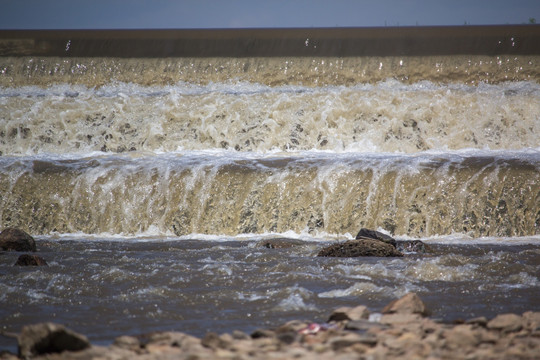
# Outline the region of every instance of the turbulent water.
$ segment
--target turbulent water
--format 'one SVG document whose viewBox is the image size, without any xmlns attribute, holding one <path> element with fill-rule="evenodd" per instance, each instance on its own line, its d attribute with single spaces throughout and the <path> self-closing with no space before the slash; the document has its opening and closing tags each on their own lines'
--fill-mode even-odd
<svg viewBox="0 0 540 360">
<path fill-rule="evenodd" d="M 366 303 L 373 311 L 411 290 L 424 299 L 436 318 L 448 320 L 538 309 L 540 250 L 540 57 L 536 56 L 462 56 L 310 58 L 302 57 L 246 58 L 69 58 L 3 57 L 0 66 L 0 228 L 16 226 L 37 237 L 39 254 L 50 263 L 46 268 L 21 269 L 12 266 L 18 254 L 0 253 L 0 329 L 17 332 L 22 325 L 45 320 L 58 321 L 88 335 L 91 340 L 107 343 L 120 334 L 172 329 L 202 335 L 207 331 L 251 330 L 299 317 L 323 321 L 332 308 Z M 331 259 L 314 257 L 324 244 L 353 237 L 360 227 L 379 229 L 402 239 L 424 239 L 433 249 L 429 254 L 410 254 L 398 259 Z M 295 246 L 284 249 L 266 249 L 260 241 L 278 237 Z M 10 341 L 0 339 L 0 346 L 9 347 Z"/>
</svg>

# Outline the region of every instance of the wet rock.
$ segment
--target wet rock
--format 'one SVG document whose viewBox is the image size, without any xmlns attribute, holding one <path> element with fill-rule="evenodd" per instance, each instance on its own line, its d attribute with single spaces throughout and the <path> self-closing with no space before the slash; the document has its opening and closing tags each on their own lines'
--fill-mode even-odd
<svg viewBox="0 0 540 360">
<path fill-rule="evenodd" d="M 362 228 L 358 233 L 355 239 L 373 239 L 381 241 L 390 244 L 395 247 L 396 247 L 396 240 L 394 239 L 390 236 L 383 233 L 377 231 L 364 228 Z"/>
<path fill-rule="evenodd" d="M 24 254 L 19 256 L 19 257 L 14 265 L 15 266 L 48 266 L 47 262 L 42 258 L 40 256 L 34 255 Z"/>
<path fill-rule="evenodd" d="M 0 249 L 7 251 L 36 251 L 36 246 L 34 238 L 27 233 L 19 229 L 15 228 L 5 228 L 0 234 Z"/>
<path fill-rule="evenodd" d="M 330 316 L 328 321 L 352 321 L 365 319 L 369 318 L 370 313 L 366 306 L 359 306 L 355 307 L 341 307 L 333 311 Z"/>
<path fill-rule="evenodd" d="M 426 317 L 429 313 L 425 305 L 416 293 L 409 293 L 401 298 L 393 301 L 385 307 L 383 308 L 382 313 L 385 314 L 393 314 L 395 313 L 400 314 L 419 314 Z"/>
<path fill-rule="evenodd" d="M 61 325 L 52 323 L 40 323 L 23 327 L 22 331 L 18 338 L 19 350 L 19 356 L 25 358 L 41 354 L 58 353 L 65 351 L 80 351 L 90 347 L 90 343 L 85 336 L 76 333 L 68 329 Z"/>
<path fill-rule="evenodd" d="M 428 245 L 427 245 L 423 242 L 419 240 L 414 240 L 412 241 L 397 241 L 396 243 L 396 247 L 398 251 L 404 252 L 425 253 L 430 251 L 430 249 Z"/>
<path fill-rule="evenodd" d="M 500 314 L 493 319 L 487 323 L 487 328 L 492 329 L 499 330 L 505 332 L 514 332 L 518 331 L 522 329 L 524 324 L 522 317 L 515 314 Z"/>
<path fill-rule="evenodd" d="M 317 256 L 322 257 L 359 257 L 364 256 L 387 257 L 399 257 L 404 255 L 390 244 L 378 240 L 368 239 L 361 239 L 359 240 L 351 240 L 341 243 L 331 245 L 320 250 Z"/>
</svg>

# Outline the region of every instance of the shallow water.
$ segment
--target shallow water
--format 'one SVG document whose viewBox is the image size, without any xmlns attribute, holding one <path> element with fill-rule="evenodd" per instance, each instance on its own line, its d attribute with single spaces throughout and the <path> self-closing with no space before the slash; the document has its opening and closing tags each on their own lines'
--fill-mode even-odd
<svg viewBox="0 0 540 360">
<path fill-rule="evenodd" d="M 490 243 L 464 244 L 450 238 L 427 241 L 432 251 L 426 254 L 408 253 L 404 258 L 316 258 L 317 251 L 332 240 L 305 237 L 287 240 L 293 247 L 272 250 L 261 245 L 270 237 L 253 236 L 238 238 L 194 239 L 154 238 L 122 238 L 106 239 L 63 236 L 59 237 L 40 237 L 38 241 L 39 254 L 49 263 L 48 267 L 14 268 L 18 253 L 0 253 L 0 322 L 3 330 L 18 332 L 23 325 L 40 321 L 58 322 L 87 335 L 92 342 L 105 344 L 121 334 L 138 334 L 167 329 L 203 336 L 207 331 L 230 332 L 235 329 L 251 332 L 257 328 L 277 326 L 290 319 L 305 319 L 324 322 L 335 307 L 364 304 L 375 313 L 390 301 L 411 291 L 416 292 L 426 304 L 434 318 L 446 321 L 483 316 L 490 318 L 499 313 L 540 310 L 537 297 L 540 286 L 540 248 L 533 238 L 505 239 L 504 244 Z M 0 338 L 0 348 L 13 346 L 13 341 Z"/>
</svg>

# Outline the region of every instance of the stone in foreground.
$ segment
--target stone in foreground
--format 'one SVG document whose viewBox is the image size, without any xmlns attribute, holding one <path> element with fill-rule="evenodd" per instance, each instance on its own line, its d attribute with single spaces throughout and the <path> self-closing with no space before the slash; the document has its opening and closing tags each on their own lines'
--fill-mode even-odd
<svg viewBox="0 0 540 360">
<path fill-rule="evenodd" d="M 423 316 L 428 316 L 429 312 L 424 304 L 417 294 L 413 293 L 408 293 L 399 299 L 393 301 L 383 308 L 382 311 L 383 314 L 419 314 Z"/>
<path fill-rule="evenodd" d="M 335 321 L 354 321 L 361 320 L 369 318 L 370 313 L 366 306 L 361 305 L 354 307 L 341 307 L 333 311 L 329 318 L 328 322 Z"/>
<path fill-rule="evenodd" d="M 68 329 L 61 325 L 52 323 L 41 323 L 33 325 L 24 326 L 18 338 L 19 350 L 19 357 L 26 358 L 42 354 L 59 353 L 66 351 L 78 351 L 83 350 L 91 346 L 87 338 Z"/>
<path fill-rule="evenodd" d="M 379 240 L 369 239 L 361 239 L 359 240 L 351 240 L 341 243 L 331 245 L 320 250 L 317 256 L 322 257 L 362 257 L 366 256 L 385 257 L 400 257 L 404 255 L 392 245 Z"/>
</svg>

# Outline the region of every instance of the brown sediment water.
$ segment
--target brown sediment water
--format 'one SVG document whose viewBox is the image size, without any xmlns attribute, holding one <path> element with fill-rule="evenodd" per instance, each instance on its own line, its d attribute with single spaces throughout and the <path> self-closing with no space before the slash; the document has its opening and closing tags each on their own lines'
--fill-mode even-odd
<svg viewBox="0 0 540 360">
<path fill-rule="evenodd" d="M 0 227 L 20 227 L 38 238 L 38 252 L 50 266 L 28 269 L 13 267 L 18 253 L 0 253 L 0 323 L 3 331 L 14 332 L 38 319 L 63 323 L 102 344 L 117 336 L 169 329 L 203 336 L 206 331 L 252 330 L 300 318 L 318 319 L 335 307 L 364 304 L 374 310 L 409 291 L 418 292 L 437 317 L 446 321 L 538 309 L 540 210 L 540 76 L 539 26 L 502 26 L 492 27 L 158 31 L 0 31 Z M 407 255 L 398 259 L 325 259 L 314 256 L 323 245 L 352 238 L 362 226 L 387 232 L 400 239 L 424 240 L 434 248 L 432 253 Z M 259 245 L 267 238 L 280 238 L 292 248 L 268 249 Z M 0 349 L 12 345 L 0 338 Z"/>
<path fill-rule="evenodd" d="M 457 232 L 476 237 L 491 236 L 521 236 L 536 235 L 538 231 L 539 164 L 537 158 L 520 154 L 521 160 L 506 156 L 434 155 L 410 158 L 409 156 L 335 155 L 312 158 L 282 157 L 259 159 L 247 159 L 231 156 L 195 155 L 156 156 L 137 158 L 118 156 L 72 160 L 28 160 L 17 158 L 0 159 L 4 169 L 0 177 L 3 207 L 0 213 L 4 226 L 23 226 L 34 234 L 67 233 L 100 233 L 136 235 L 150 230 L 180 236 L 199 233 L 231 235 L 247 233 L 262 234 L 306 231 L 310 233 L 353 234 L 361 227 L 382 227 L 393 233 L 421 237 Z"/>
</svg>

